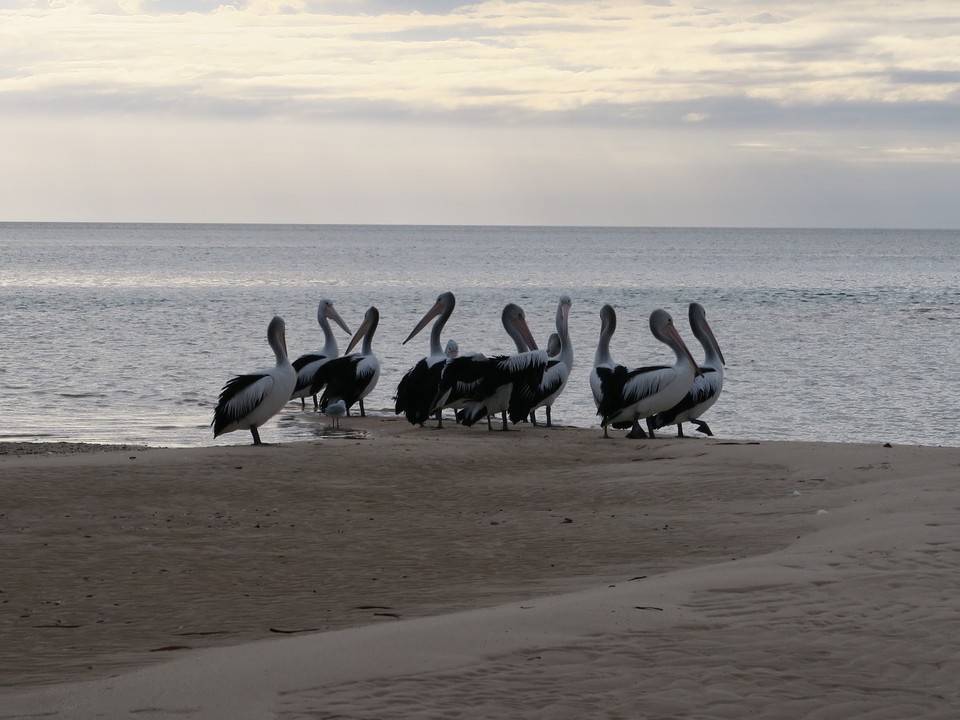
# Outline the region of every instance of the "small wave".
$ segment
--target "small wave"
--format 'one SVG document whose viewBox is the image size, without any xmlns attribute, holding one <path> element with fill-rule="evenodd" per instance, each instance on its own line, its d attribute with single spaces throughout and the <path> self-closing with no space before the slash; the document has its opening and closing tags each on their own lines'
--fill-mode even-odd
<svg viewBox="0 0 960 720">
<path fill-rule="evenodd" d="M 921 307 L 917 308 L 904 308 L 900 310 L 901 314 L 908 316 L 918 316 L 923 319 L 930 320 L 940 321 L 944 320 L 953 321 L 960 319 L 960 315 L 953 311 L 949 311 L 939 307 Z"/>
<path fill-rule="evenodd" d="M 94 393 L 90 392 L 82 393 L 75 393 L 63 392 L 56 394 L 60 397 L 74 399 L 98 398 L 102 399 L 108 397 L 103 393 Z"/>
<path fill-rule="evenodd" d="M 172 400 L 173 405 L 207 408 L 210 407 L 215 407 L 216 403 L 208 399 L 196 397 L 192 398 L 188 397 Z"/>
</svg>

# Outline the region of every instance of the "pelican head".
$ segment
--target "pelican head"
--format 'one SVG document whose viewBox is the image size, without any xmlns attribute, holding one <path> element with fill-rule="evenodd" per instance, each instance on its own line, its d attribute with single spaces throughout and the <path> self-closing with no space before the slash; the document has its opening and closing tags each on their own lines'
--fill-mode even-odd
<svg viewBox="0 0 960 720">
<path fill-rule="evenodd" d="M 356 333 L 351 340 L 344 354 L 349 354 L 356 345 L 363 337 L 368 336 L 372 339 L 379 322 L 379 310 L 374 306 L 372 306 L 366 311 L 363 322 Z"/>
<path fill-rule="evenodd" d="M 277 357 L 279 362 L 287 357 L 287 347 L 285 337 L 285 323 L 281 316 L 274 316 L 268 325 L 267 336 L 268 342 Z"/>
<path fill-rule="evenodd" d="M 601 324 L 601 333 L 607 332 L 611 337 L 614 333 L 617 325 L 617 318 L 615 310 L 610 304 L 604 304 L 601 308 L 600 312 Z"/>
<path fill-rule="evenodd" d="M 455 295 L 451 292 L 447 291 L 439 295 L 435 303 L 427 312 L 402 344 L 405 344 L 414 337 L 434 318 L 441 315 L 445 318 L 449 317 L 453 310 L 455 305 Z"/>
<path fill-rule="evenodd" d="M 338 324 L 347 334 L 352 334 L 349 328 L 334 307 L 333 302 L 329 299 L 325 298 L 320 301 L 318 308 L 318 322 L 323 326 L 327 320 L 332 320 Z"/>
<path fill-rule="evenodd" d="M 444 353 L 447 358 L 455 358 L 459 356 L 459 349 L 458 344 L 454 339 L 449 339 L 445 347 Z"/>
<path fill-rule="evenodd" d="M 698 303 L 694 302 L 689 305 L 688 315 L 691 328 L 694 334 L 701 343 L 706 347 L 712 347 L 717 354 L 722 364 L 725 365 L 725 361 L 722 352 L 710 326 L 707 322 L 704 308 Z"/>
<path fill-rule="evenodd" d="M 509 303 L 503 309 L 501 318 L 504 328 L 514 341 L 518 343 L 518 350 L 523 345 L 529 350 L 537 350 L 538 347 L 529 328 L 525 318 L 525 314 L 522 308 L 514 303 Z"/>
<path fill-rule="evenodd" d="M 673 349 L 679 359 L 686 358 L 695 369 L 695 375 L 702 376 L 697 363 L 679 334 L 674 325 L 672 317 L 668 312 L 662 309 L 656 309 L 651 313 L 649 321 L 651 332 L 656 338 Z"/>
</svg>

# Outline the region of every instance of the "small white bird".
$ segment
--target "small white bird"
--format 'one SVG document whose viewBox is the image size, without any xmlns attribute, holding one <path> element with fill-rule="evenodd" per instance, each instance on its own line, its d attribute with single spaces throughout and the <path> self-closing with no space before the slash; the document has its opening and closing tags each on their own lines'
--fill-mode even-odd
<svg viewBox="0 0 960 720">
<path fill-rule="evenodd" d="M 258 428 L 282 409 L 288 400 L 296 384 L 297 374 L 288 358 L 285 337 L 285 323 L 281 317 L 275 315 L 269 324 L 267 334 L 268 342 L 276 355 L 276 365 L 272 368 L 255 373 L 242 375 L 233 378 L 222 388 L 211 425 L 214 429 L 214 437 L 240 429 L 249 429 L 253 437 L 254 445 L 261 445 Z"/>
<path fill-rule="evenodd" d="M 345 401 L 341 399 L 328 403 L 323 411 L 326 416 L 330 418 L 330 427 L 339 428 L 339 419 L 347 414 L 347 407 Z"/>
</svg>

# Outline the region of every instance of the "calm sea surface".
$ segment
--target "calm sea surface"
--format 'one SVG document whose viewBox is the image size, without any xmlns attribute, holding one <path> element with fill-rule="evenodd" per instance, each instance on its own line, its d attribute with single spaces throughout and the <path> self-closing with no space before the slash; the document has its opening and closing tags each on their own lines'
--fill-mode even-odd
<svg viewBox="0 0 960 720">
<path fill-rule="evenodd" d="M 373 345 L 383 364 L 380 382 L 367 401 L 368 408 L 390 408 L 399 377 L 428 350 L 427 330 L 404 347 L 401 342 L 442 290 L 454 291 L 458 303 L 443 337 L 456 339 L 462 351 L 512 352 L 512 344 L 500 324 L 500 311 L 507 302 L 520 303 L 542 348 L 552 330 L 559 294 L 568 292 L 574 301 L 570 323 L 576 358 L 573 376 L 553 412 L 557 423 L 598 428 L 587 380 L 599 331 L 599 309 L 604 302 L 616 306 L 619 323 L 611 348 L 616 361 L 632 366 L 674 362 L 672 352 L 651 337 L 646 320 L 653 308 L 667 308 L 697 359 L 704 355 L 685 321 L 688 302 L 702 303 L 728 363 L 722 398 L 704 417 L 719 438 L 854 441 L 960 446 L 960 231 L 473 227 L 93 224 L 16 224 L 0 224 L 0 439 L 129 442 L 182 447 L 251 442 L 247 431 L 213 439 L 209 425 L 220 388 L 232 375 L 272 366 L 265 328 L 274 313 L 285 317 L 290 356 L 319 349 L 323 343 L 316 317 L 318 300 L 328 296 L 353 331 L 371 304 L 381 309 L 381 324 Z M 317 414 L 301 411 L 297 401 L 260 430 L 265 443 L 330 437 Z M 336 328 L 342 353 L 350 337 Z"/>
</svg>

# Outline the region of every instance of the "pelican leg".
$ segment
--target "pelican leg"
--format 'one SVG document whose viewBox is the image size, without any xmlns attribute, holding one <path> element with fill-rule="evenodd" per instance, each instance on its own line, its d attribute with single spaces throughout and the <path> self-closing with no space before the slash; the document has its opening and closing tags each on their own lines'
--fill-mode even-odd
<svg viewBox="0 0 960 720">
<path fill-rule="evenodd" d="M 314 407 L 315 411 L 319 411 L 319 403 L 317 394 L 312 395 L 313 399 Z"/>
<path fill-rule="evenodd" d="M 251 426 L 250 430 L 252 434 L 253 440 L 253 445 L 261 445 L 262 443 L 258 432 L 258 428 L 255 426 Z"/>
<path fill-rule="evenodd" d="M 443 425 L 442 410 L 438 410 L 436 413 L 437 424 L 436 429 L 443 429 Z"/>
<path fill-rule="evenodd" d="M 360 414 L 361 417 L 365 417 L 365 410 L 363 400 L 361 400 L 363 399 L 359 400 Z"/>
<path fill-rule="evenodd" d="M 655 430 L 653 417 L 648 417 L 646 420 L 647 427 L 650 438 L 655 438 L 654 430 Z"/>
<path fill-rule="evenodd" d="M 677 426 L 677 436 L 678 438 L 682 438 L 686 437 L 683 432 L 682 425 L 682 423 L 678 423 Z"/>
<path fill-rule="evenodd" d="M 551 407 L 549 405 L 545 407 L 546 421 L 546 427 L 552 427 L 551 411 Z"/>
<path fill-rule="evenodd" d="M 643 439 L 647 438 L 647 434 L 646 434 L 641 426 L 640 427 L 639 419 L 635 418 L 633 421 L 630 432 L 624 437 L 631 439 Z"/>
<path fill-rule="evenodd" d="M 502 431 L 507 431 L 510 429 L 508 425 L 507 415 L 506 411 L 502 411 Z"/>
<path fill-rule="evenodd" d="M 606 424 L 602 425 L 604 433 L 603 437 L 606 439 L 610 439 L 608 433 Z"/>
<path fill-rule="evenodd" d="M 535 427 L 537 427 L 537 421 L 535 411 L 531 411 L 529 417 L 529 422 Z"/>
<path fill-rule="evenodd" d="M 694 419 L 690 421 L 697 425 L 697 430 L 700 432 L 712 437 L 713 434 L 706 422 Z"/>
<path fill-rule="evenodd" d="M 305 401 L 304 397 L 301 397 L 301 409 L 302 411 L 305 410 Z"/>
</svg>

